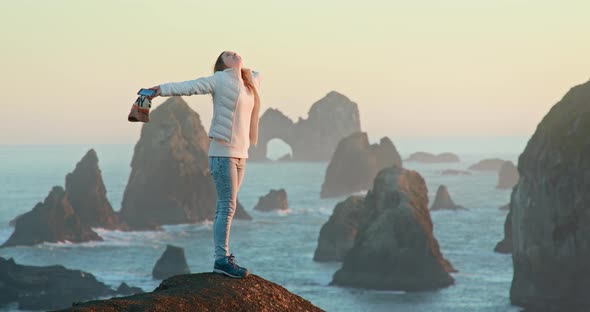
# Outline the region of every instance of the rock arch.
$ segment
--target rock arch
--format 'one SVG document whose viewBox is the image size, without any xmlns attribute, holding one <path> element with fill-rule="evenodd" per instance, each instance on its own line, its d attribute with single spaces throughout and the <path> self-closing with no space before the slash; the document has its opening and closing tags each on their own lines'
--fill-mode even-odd
<svg viewBox="0 0 590 312">
<path fill-rule="evenodd" d="M 258 145 L 250 148 L 249 155 L 250 160 L 267 161 L 267 145 L 270 140 L 278 138 L 291 146 L 293 152 L 292 160 L 301 161 L 329 161 L 339 141 L 352 133 L 361 131 L 358 106 L 347 97 L 335 91 L 331 91 L 324 97 L 313 104 L 309 110 L 307 119 L 299 118 L 296 123 L 277 109 L 268 108 L 260 118 Z"/>
</svg>

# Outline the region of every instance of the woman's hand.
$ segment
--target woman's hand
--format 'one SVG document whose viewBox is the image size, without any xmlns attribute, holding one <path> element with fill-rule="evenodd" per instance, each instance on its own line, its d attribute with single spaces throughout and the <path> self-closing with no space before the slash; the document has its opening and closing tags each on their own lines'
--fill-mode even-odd
<svg viewBox="0 0 590 312">
<path fill-rule="evenodd" d="M 150 101 L 154 98 L 158 96 L 160 96 L 161 92 L 160 90 L 160 86 L 159 85 L 149 88 L 151 90 L 155 90 L 156 92 L 157 93 L 153 96 L 148 96 L 148 98 Z"/>
</svg>

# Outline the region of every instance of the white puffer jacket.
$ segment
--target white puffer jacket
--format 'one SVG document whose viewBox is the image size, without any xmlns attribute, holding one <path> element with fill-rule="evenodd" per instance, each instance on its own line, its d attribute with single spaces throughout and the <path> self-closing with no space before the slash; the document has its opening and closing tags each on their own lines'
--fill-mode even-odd
<svg viewBox="0 0 590 312">
<path fill-rule="evenodd" d="M 216 72 L 211 76 L 198 78 L 193 80 L 161 84 L 160 87 L 161 96 L 167 96 L 182 95 L 189 96 L 195 94 L 212 94 L 214 107 L 211 125 L 208 134 L 209 137 L 226 141 L 232 144 L 232 129 L 237 101 L 241 86 L 238 74 L 240 74 L 236 68 L 228 68 L 228 69 Z M 256 146 L 258 134 L 258 117 L 259 107 L 254 107 L 250 122 L 250 143 Z M 258 72 L 252 71 L 255 88 L 260 91 L 260 76 Z"/>
</svg>

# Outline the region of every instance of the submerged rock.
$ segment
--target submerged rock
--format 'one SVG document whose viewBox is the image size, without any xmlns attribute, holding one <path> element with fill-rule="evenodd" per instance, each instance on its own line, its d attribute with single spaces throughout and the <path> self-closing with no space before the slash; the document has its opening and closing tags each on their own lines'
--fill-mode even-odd
<svg viewBox="0 0 590 312">
<path fill-rule="evenodd" d="M 156 279 L 165 279 L 175 275 L 186 274 L 190 273 L 183 248 L 171 245 L 167 245 L 166 249 L 162 255 L 158 260 L 155 265 L 152 271 L 152 276 Z"/>
<path fill-rule="evenodd" d="M 105 296 L 111 296 L 142 292 L 140 288 L 126 286 L 123 282 L 116 291 L 99 281 L 90 273 L 78 270 L 70 270 L 60 265 L 44 266 L 29 266 L 16 264 L 12 258 L 6 260 L 0 256 L 0 305 L 16 302 L 20 310 L 41 310 L 65 308 L 71 306 L 72 302 L 87 300 Z"/>
<path fill-rule="evenodd" d="M 208 273 L 197 273 L 199 274 L 178 275 L 165 280 L 152 292 L 125 297 L 91 301 L 72 305 L 72 307 L 60 311 L 96 311 L 106 312 L 139 311 L 172 311 L 179 312 L 212 311 L 304 311 L 314 312 L 322 310 L 303 298 L 290 292 L 279 285 L 252 274 L 242 279 L 233 279 L 220 274 Z"/>
<path fill-rule="evenodd" d="M 376 174 L 383 168 L 393 166 L 401 167 L 402 163 L 401 158 L 397 150 L 389 138 L 385 137 L 381 139 L 379 144 L 375 144 L 369 145 L 367 133 L 363 132 L 357 132 L 341 140 L 337 147 L 332 159 L 329 164 L 326 171 L 325 178 L 320 194 L 321 198 L 335 197 L 369 189 Z"/>
<path fill-rule="evenodd" d="M 334 274 L 332 284 L 344 286 L 374 289 L 414 291 L 437 289 L 453 284 L 454 280 L 449 273 L 455 271 L 451 264 L 441 254 L 438 243 L 433 234 L 433 226 L 428 208 L 427 188 L 424 180 L 417 172 L 399 168 L 393 167 L 381 170 L 375 179 L 373 189 L 368 192 L 365 201 L 367 218 L 360 227 L 352 248 L 345 256 L 341 269 Z"/>
<path fill-rule="evenodd" d="M 17 218 L 15 222 L 15 230 L 9 238 L 1 247 L 5 247 L 21 245 L 33 245 L 45 242 L 63 242 L 67 241 L 75 243 L 90 241 L 100 241 L 103 239 L 86 224 L 82 222 L 71 205 L 64 189 L 59 186 L 54 186 L 46 198 L 43 203 L 37 203 L 33 209 Z"/>
<path fill-rule="evenodd" d="M 143 124 L 140 138 L 135 147 L 128 183 L 124 193 L 120 216 L 133 230 L 157 229 L 161 225 L 170 224 L 195 223 L 214 219 L 216 203 L 216 190 L 208 169 L 208 154 L 209 138 L 202 125 L 198 114 L 191 109 L 180 97 L 171 97 L 155 109 L 150 116 L 150 122 Z M 234 218 L 239 218 L 247 214 L 239 204 Z"/>
<path fill-rule="evenodd" d="M 532 311 L 590 311 L 590 297 L 588 291 L 590 284 L 590 110 L 590 81 L 583 84 L 573 87 L 549 112 L 541 121 L 518 161 L 519 182 L 513 189 L 511 197 L 513 262 L 514 272 L 510 294 L 511 302 Z"/>
<path fill-rule="evenodd" d="M 335 91 L 331 91 L 324 97 L 312 105 L 308 113 L 308 119 L 299 118 L 296 123 L 276 109 L 269 108 L 260 118 L 258 145 L 250 147 L 249 160 L 256 160 L 260 161 L 267 160 L 267 145 L 270 140 L 278 138 L 290 145 L 293 152 L 292 161 L 329 161 L 338 143 L 342 139 L 353 133 L 361 131 L 358 106 L 347 97 Z"/>
<path fill-rule="evenodd" d="M 358 196 L 350 196 L 344 201 L 337 204 L 330 218 L 322 227 L 319 234 L 318 245 L 315 251 L 313 260 L 319 262 L 338 261 L 342 261 L 345 255 L 352 247 L 357 234 L 359 225 L 366 216 L 364 197 Z"/>
<path fill-rule="evenodd" d="M 451 198 L 447 188 L 445 185 L 440 185 L 437 191 L 434 202 L 430 210 L 461 210 L 466 209 L 460 205 L 456 205 Z"/>
<path fill-rule="evenodd" d="M 276 190 L 272 188 L 267 195 L 260 197 L 258 202 L 254 208 L 254 210 L 264 211 L 281 210 L 288 210 L 289 208 L 288 204 L 287 195 L 285 189 L 280 189 Z"/>
</svg>

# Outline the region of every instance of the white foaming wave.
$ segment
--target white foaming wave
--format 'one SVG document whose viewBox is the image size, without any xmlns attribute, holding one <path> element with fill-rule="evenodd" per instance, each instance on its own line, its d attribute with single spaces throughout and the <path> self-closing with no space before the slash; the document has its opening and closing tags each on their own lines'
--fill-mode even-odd
<svg viewBox="0 0 590 312">
<path fill-rule="evenodd" d="M 291 214 L 292 210 L 289 208 L 282 210 L 278 210 L 275 212 L 277 215 L 284 216 Z"/>
<path fill-rule="evenodd" d="M 294 211 L 290 208 L 288 208 L 283 210 L 279 209 L 270 211 L 255 211 L 247 212 L 255 219 L 276 216 L 280 217 L 284 217 L 289 215 L 293 213 Z"/>
<path fill-rule="evenodd" d="M 79 247 L 83 247 L 90 248 L 106 246 L 135 246 L 140 245 L 144 242 L 150 245 L 155 241 L 163 240 L 172 236 L 171 233 L 163 231 L 133 231 L 131 232 L 107 230 L 102 228 L 92 228 L 104 240 L 100 241 L 90 241 L 78 243 L 72 242 L 67 240 L 59 242 L 47 242 L 37 245 L 39 248 L 50 247 L 48 248 Z"/>
</svg>

